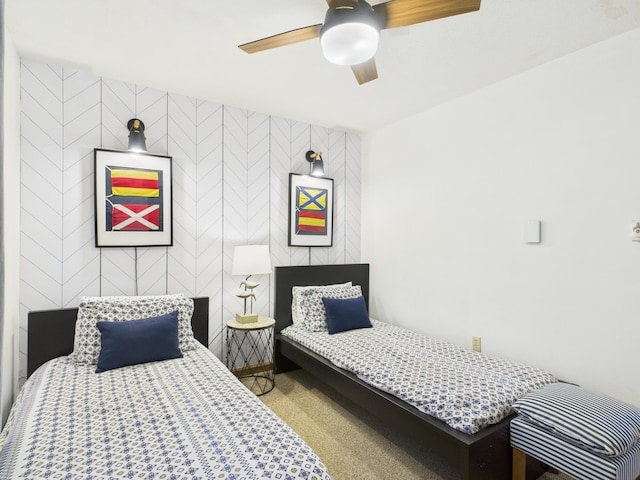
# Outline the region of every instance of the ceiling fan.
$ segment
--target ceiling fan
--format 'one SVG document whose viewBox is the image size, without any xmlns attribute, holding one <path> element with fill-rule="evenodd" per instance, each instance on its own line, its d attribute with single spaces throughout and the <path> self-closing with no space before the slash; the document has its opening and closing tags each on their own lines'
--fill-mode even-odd
<svg viewBox="0 0 640 480">
<path fill-rule="evenodd" d="M 380 30 L 407 26 L 446 17 L 480 10 L 480 0 L 392 0 L 372 6 L 364 0 L 326 0 L 329 7 L 326 14 L 324 24 L 310 25 L 240 45 L 239 48 L 248 53 L 254 53 L 319 37 L 324 56 L 332 63 L 350 66 L 359 84 L 368 82 L 378 77 L 374 56 L 377 49 Z"/>
</svg>

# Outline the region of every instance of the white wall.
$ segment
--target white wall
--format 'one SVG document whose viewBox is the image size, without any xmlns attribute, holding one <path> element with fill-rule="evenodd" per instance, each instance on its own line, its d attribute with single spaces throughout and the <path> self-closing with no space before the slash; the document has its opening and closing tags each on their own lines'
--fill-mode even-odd
<svg viewBox="0 0 640 480">
<path fill-rule="evenodd" d="M 13 399 L 14 388 L 17 384 L 17 363 L 14 359 L 14 354 L 17 350 L 19 307 L 19 290 L 18 286 L 19 266 L 19 210 L 16 206 L 19 202 L 19 184 L 16 180 L 20 175 L 19 152 L 19 126 L 20 120 L 19 107 L 20 93 L 19 74 L 19 59 L 10 36 L 5 29 L 4 46 L 4 106 L 4 159 L 3 172 L 4 220 L 2 231 L 4 246 L 4 300 L 3 309 L 4 321 L 3 343 L 1 364 L 2 372 L 1 398 L 0 411 L 3 422 L 9 411 L 9 407 Z"/>
<path fill-rule="evenodd" d="M 371 263 L 372 279 L 371 315 L 470 347 L 472 335 L 482 336 L 483 351 L 542 367 L 565 379 L 640 405 L 638 343 L 640 336 L 640 243 L 630 242 L 630 222 L 640 218 L 640 37 L 640 28 L 362 137 L 363 212 L 362 259 Z M 523 244 L 521 226 L 529 219 L 542 220 L 542 244 Z"/>
</svg>

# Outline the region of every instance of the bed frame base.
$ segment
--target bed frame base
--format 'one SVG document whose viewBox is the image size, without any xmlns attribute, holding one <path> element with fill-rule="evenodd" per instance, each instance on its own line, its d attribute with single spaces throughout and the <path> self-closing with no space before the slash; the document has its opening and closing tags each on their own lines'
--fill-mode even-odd
<svg viewBox="0 0 640 480">
<path fill-rule="evenodd" d="M 348 399 L 427 447 L 435 454 L 458 470 L 462 480 L 511 480 L 511 450 L 509 436 L 509 418 L 474 435 L 464 434 L 429 416 L 391 395 L 373 388 L 361 381 L 354 375 L 335 366 L 300 344 L 281 336 L 277 341 L 277 348 L 283 356 L 307 371 Z M 537 478 L 536 470 L 532 464 L 530 479 Z"/>
</svg>

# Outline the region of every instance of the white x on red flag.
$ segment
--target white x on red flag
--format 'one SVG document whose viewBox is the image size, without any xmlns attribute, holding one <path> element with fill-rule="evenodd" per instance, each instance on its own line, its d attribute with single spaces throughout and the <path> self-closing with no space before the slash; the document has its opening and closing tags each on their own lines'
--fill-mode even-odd
<svg viewBox="0 0 640 480">
<path fill-rule="evenodd" d="M 113 223 L 112 230 L 159 230 L 159 220 L 158 215 L 160 206 L 157 204 L 151 205 L 137 212 L 128 207 L 123 204 L 113 203 Z"/>
</svg>

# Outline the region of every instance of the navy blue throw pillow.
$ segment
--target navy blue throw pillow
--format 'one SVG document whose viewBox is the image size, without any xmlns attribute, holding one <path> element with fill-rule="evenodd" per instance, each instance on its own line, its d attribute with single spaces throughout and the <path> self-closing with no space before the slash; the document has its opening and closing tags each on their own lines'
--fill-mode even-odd
<svg viewBox="0 0 640 480">
<path fill-rule="evenodd" d="M 372 327 L 368 314 L 365 302 L 363 296 L 345 299 L 338 299 L 323 297 L 322 298 L 326 313 L 326 321 L 328 329 L 328 333 L 331 334 L 356 329 Z"/>
<path fill-rule="evenodd" d="M 179 347 L 178 332 L 178 312 L 174 311 L 168 314 L 139 320 L 121 321 L 97 321 L 97 327 L 101 333 L 101 347 L 96 372 L 97 373 L 126 366 L 169 359 L 179 358 L 183 356 Z"/>
</svg>

